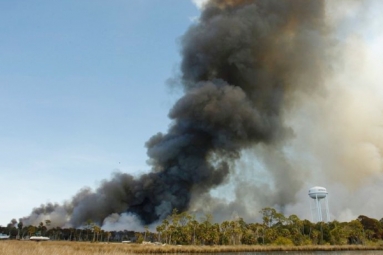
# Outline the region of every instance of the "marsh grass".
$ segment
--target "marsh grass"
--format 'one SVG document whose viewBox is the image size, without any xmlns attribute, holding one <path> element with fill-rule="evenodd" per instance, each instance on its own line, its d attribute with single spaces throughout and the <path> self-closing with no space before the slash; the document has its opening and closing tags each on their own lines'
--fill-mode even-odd
<svg viewBox="0 0 383 255">
<path fill-rule="evenodd" d="M 0 244 L 0 255 L 108 255 L 145 254 L 184 253 L 215 253 L 238 252 L 254 252 L 277 251 L 330 251 L 353 250 L 383 250 L 383 245 L 371 246 L 352 245 L 332 246 L 328 245 L 318 246 L 248 246 L 244 245 L 236 246 L 175 246 L 167 245 L 165 246 L 132 244 L 114 243 L 100 243 L 78 242 L 54 241 L 43 242 L 21 241 L 2 241 Z"/>
</svg>

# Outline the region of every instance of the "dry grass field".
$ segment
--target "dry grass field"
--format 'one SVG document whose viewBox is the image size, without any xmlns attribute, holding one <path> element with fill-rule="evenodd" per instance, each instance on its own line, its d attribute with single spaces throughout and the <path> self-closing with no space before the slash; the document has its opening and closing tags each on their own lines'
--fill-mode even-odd
<svg viewBox="0 0 383 255">
<path fill-rule="evenodd" d="M 383 246 L 358 246 L 354 245 L 350 246 L 263 246 L 183 246 L 172 246 L 168 245 L 164 246 L 152 245 L 129 244 L 117 243 L 100 243 L 78 242 L 54 241 L 41 242 L 25 241 L 14 241 L 13 240 L 0 242 L 0 255 L 122 255 L 138 253 L 142 254 L 165 253 L 213 253 L 236 252 L 277 251 L 325 251 L 348 250 L 383 250 Z"/>
</svg>

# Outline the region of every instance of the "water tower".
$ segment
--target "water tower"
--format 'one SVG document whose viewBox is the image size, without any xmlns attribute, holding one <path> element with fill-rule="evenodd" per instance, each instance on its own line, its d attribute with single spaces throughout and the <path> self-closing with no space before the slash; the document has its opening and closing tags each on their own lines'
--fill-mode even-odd
<svg viewBox="0 0 383 255">
<path fill-rule="evenodd" d="M 310 204 L 311 212 L 313 221 L 320 222 L 325 221 L 323 222 L 328 222 L 330 221 L 329 212 L 328 200 L 327 198 L 328 194 L 327 189 L 323 187 L 316 186 L 309 189 L 309 196 L 313 199 L 311 203 Z"/>
</svg>

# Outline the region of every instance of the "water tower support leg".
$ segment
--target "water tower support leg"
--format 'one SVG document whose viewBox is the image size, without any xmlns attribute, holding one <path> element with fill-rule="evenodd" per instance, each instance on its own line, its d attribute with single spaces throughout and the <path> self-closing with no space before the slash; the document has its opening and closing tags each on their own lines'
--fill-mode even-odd
<svg viewBox="0 0 383 255">
<path fill-rule="evenodd" d="M 325 199 L 326 201 L 326 218 L 327 222 L 330 222 L 329 205 L 328 207 L 328 198 L 327 195 Z"/>
<path fill-rule="evenodd" d="M 316 194 L 316 198 L 315 201 L 316 199 L 317 214 L 317 218 L 318 222 L 322 221 L 321 209 L 319 200 Z"/>
</svg>

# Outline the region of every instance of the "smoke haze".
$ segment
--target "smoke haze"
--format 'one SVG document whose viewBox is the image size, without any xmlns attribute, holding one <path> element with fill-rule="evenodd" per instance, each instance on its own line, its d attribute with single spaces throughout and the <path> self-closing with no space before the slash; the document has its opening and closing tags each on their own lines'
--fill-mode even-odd
<svg viewBox="0 0 383 255">
<path fill-rule="evenodd" d="M 184 88 L 184 96 L 177 101 L 169 113 L 172 124 L 166 134 L 159 133 L 150 138 L 146 144 L 151 171 L 138 177 L 118 172 L 109 180 L 105 180 L 95 192 L 84 188 L 67 203 L 44 205 L 33 210 L 31 215 L 23 219 L 24 224 L 35 224 L 50 218 L 53 225 L 79 227 L 89 218 L 106 229 L 118 229 L 123 224 L 137 229 L 141 224 L 150 224 L 167 217 L 175 207 L 181 211 L 212 212 L 216 220 L 227 219 L 237 214 L 247 220 L 255 220 L 261 207 L 273 206 L 287 214 L 295 213 L 300 217 L 309 218 L 307 190 L 312 186 L 325 186 L 330 192 L 330 209 L 332 216 L 345 221 L 363 214 L 379 218 L 383 205 L 379 196 L 382 192 L 383 107 L 381 78 L 383 34 L 381 30 L 382 20 L 376 10 L 383 10 L 380 1 L 267 0 L 211 0 L 205 4 L 199 20 L 189 28 L 181 40 L 180 86 Z"/>
</svg>

